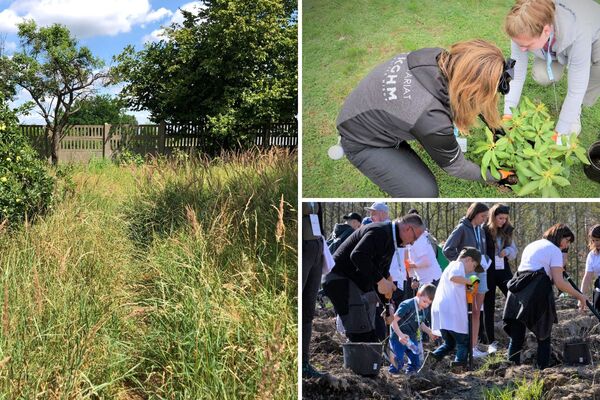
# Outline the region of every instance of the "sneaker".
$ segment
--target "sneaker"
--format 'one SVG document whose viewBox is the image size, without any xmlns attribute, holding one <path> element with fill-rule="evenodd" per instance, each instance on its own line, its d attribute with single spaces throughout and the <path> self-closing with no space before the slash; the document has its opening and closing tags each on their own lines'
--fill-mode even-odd
<svg viewBox="0 0 600 400">
<path fill-rule="evenodd" d="M 487 352 L 483 352 L 481 351 L 476 347 L 474 347 L 472 351 L 473 358 L 482 358 L 487 356 L 488 354 Z"/>
<path fill-rule="evenodd" d="M 488 351 L 487 349 L 488 354 L 494 353 L 498 351 L 499 344 L 497 341 L 493 341 L 488 347 Z"/>
<path fill-rule="evenodd" d="M 302 370 L 302 377 L 305 378 L 321 378 L 325 376 L 325 374 L 315 369 L 310 363 L 306 362 L 307 363 L 303 363 Z"/>
</svg>

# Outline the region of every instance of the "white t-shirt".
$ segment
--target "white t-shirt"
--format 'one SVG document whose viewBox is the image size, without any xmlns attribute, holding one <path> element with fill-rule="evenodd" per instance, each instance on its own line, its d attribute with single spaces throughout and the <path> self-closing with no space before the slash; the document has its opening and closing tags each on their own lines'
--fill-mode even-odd
<svg viewBox="0 0 600 400">
<path fill-rule="evenodd" d="M 586 259 L 586 267 L 585 271 L 588 272 L 592 272 L 596 274 L 596 276 L 600 276 L 600 253 L 596 254 L 594 251 L 590 251 Z"/>
<path fill-rule="evenodd" d="M 553 267 L 563 267 L 563 254 L 559 248 L 551 242 L 546 239 L 541 239 L 531 243 L 524 248 L 518 271 L 536 271 L 543 268 L 548 276 L 552 279 L 550 268 Z"/>
<path fill-rule="evenodd" d="M 395 281 L 400 282 L 400 287 L 402 282 L 406 279 L 406 273 L 404 263 L 404 254 L 405 248 L 398 248 L 394 253 L 390 266 L 390 274 L 394 282 Z"/>
<path fill-rule="evenodd" d="M 420 284 L 426 284 L 430 283 L 441 278 L 442 272 L 431 244 L 428 238 L 428 232 L 424 232 L 413 244 L 410 248 L 409 255 L 411 261 L 418 267 L 413 269 Z"/>
<path fill-rule="evenodd" d="M 431 306 L 432 330 L 439 332 L 442 329 L 453 331 L 457 333 L 468 334 L 468 323 L 466 293 L 466 286 L 451 281 L 450 279 L 455 276 L 465 277 L 465 273 L 464 264 L 459 261 L 451 261 L 443 272 Z"/>
</svg>

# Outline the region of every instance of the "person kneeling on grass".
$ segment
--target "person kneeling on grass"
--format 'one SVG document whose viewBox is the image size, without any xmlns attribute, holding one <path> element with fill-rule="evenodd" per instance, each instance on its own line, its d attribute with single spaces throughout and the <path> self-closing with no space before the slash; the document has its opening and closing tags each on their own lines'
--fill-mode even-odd
<svg viewBox="0 0 600 400">
<path fill-rule="evenodd" d="M 374 69 L 347 98 L 337 119 L 337 128 L 340 135 L 340 143 L 348 160 L 383 191 L 393 197 L 438 197 L 439 193 L 436 178 L 422 159 L 408 143 L 412 141 L 420 143 L 436 164 L 452 176 L 464 179 L 482 181 L 481 168 L 464 157 L 456 137 L 460 131 L 466 134 L 475 124 L 479 113 L 492 129 L 501 128 L 501 117 L 497 109 L 498 93 L 506 94 L 513 71 L 513 60 L 505 60 L 501 50 L 493 44 L 479 39 L 455 43 L 449 50 L 438 48 L 427 48 L 397 55 Z M 485 180 L 490 183 L 504 183 L 505 181 L 494 178 L 488 170 Z M 507 178 L 509 172 L 502 172 L 502 179 Z"/>
<path fill-rule="evenodd" d="M 440 331 L 444 343 L 430 354 L 434 363 L 438 362 L 456 347 L 456 356 L 453 365 L 458 366 L 466 366 L 469 344 L 466 293 L 466 285 L 470 285 L 474 282 L 465 275 L 474 272 L 482 273 L 484 269 L 481 265 L 481 253 L 475 247 L 465 247 L 459 254 L 457 260 L 451 262 L 442 274 L 432 305 L 432 331 Z"/>
<path fill-rule="evenodd" d="M 394 355 L 395 362 L 390 365 L 389 372 L 393 374 L 399 373 L 404 364 L 404 354 L 406 354 L 409 360 L 408 365 L 405 372 L 408 374 L 417 372 L 420 366 L 420 348 L 419 344 L 421 336 L 421 330 L 428 334 L 432 341 L 437 338 L 430 329 L 423 321 L 423 310 L 427 308 L 433 301 L 436 289 L 434 285 L 430 284 L 426 284 L 419 289 L 416 296 L 406 300 L 401 303 L 395 313 L 393 322 L 390 326 L 390 345 Z"/>
</svg>

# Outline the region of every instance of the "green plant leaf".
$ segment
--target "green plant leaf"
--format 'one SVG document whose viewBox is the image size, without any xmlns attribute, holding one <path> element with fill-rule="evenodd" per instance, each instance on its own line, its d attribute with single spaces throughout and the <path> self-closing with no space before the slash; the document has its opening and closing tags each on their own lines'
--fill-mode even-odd
<svg viewBox="0 0 600 400">
<path fill-rule="evenodd" d="M 482 159 L 481 164 L 481 173 L 484 180 L 488 179 L 487 178 L 487 172 L 490 161 L 492 155 L 492 151 L 490 149 L 489 151 L 485 153 Z"/>
<path fill-rule="evenodd" d="M 569 180 L 561 176 L 555 176 L 553 177 L 552 178 L 553 182 L 554 182 L 560 186 L 562 186 L 562 187 L 570 185 L 570 184 Z"/>
<path fill-rule="evenodd" d="M 522 188 L 517 193 L 518 196 L 525 196 L 533 192 L 538 189 L 539 185 L 539 181 L 535 180 L 531 181 L 526 184 L 524 184 Z"/>
<path fill-rule="evenodd" d="M 525 165 L 521 163 L 517 163 L 515 166 L 516 169 L 519 174 L 520 174 L 527 177 L 533 177 L 535 174 L 531 171 L 528 169 L 527 169 Z M 521 181 L 521 179 L 518 180 Z"/>
</svg>

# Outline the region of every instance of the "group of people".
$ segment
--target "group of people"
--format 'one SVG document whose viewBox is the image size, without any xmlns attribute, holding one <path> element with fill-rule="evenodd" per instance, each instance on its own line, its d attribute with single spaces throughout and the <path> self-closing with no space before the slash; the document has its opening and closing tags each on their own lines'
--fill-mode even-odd
<svg viewBox="0 0 600 400">
<path fill-rule="evenodd" d="M 400 54 L 375 68 L 346 99 L 336 122 L 342 148 L 348 160 L 381 189 L 394 197 L 428 198 L 439 196 L 435 176 L 407 142 L 416 140 L 444 171 L 455 177 L 472 180 L 483 180 L 480 167 L 465 158 L 459 144 L 458 134 L 467 135 L 479 116 L 494 131 L 501 132 L 502 121 L 512 118 L 512 111 L 519 103 L 528 68 L 528 54 L 534 54 L 532 73 L 534 80 L 544 86 L 561 80 L 564 70 L 568 68 L 568 88 L 555 129 L 554 140 L 561 144 L 563 136 L 581 132 L 581 106 L 593 106 L 600 95 L 600 4 L 593 0 L 518 0 L 506 16 L 504 29 L 511 39 L 511 58 L 505 59 L 497 45 L 478 39 L 456 43 L 447 50 L 439 48 L 426 48 Z M 488 169 L 485 182 L 497 184 L 514 183 L 512 171 L 501 171 L 500 179 L 494 178 Z M 503 117 L 498 111 L 499 94 L 505 95 Z"/>
<path fill-rule="evenodd" d="M 567 250 L 575 238 L 573 233 L 565 224 L 556 224 L 547 229 L 540 238 L 524 247 L 515 275 L 509 265 L 517 259 L 517 248 L 509 216 L 510 208 L 503 204 L 486 205 L 477 201 L 469 206 L 466 213 L 440 248 L 450 263 L 441 268 L 436 251 L 439 247 L 416 210 L 392 222 L 386 203 L 376 203 L 366 208 L 374 222 L 359 225 L 338 245 L 330 258 L 323 255 L 330 252 L 319 221 L 319 203 L 310 207 L 303 203 L 303 220 L 302 303 L 303 377 L 322 375 L 309 362 L 310 329 L 315 311 L 315 299 L 320 286 L 333 305 L 344 334 L 349 342 L 379 342 L 389 340 L 390 373 L 416 373 L 422 366 L 424 357 L 422 342 L 428 339 L 440 345 L 427 356 L 432 366 L 456 349 L 453 365 L 461 367 L 466 366 L 468 353 L 474 358 L 483 357 L 499 348 L 495 335 L 496 287 L 506 296 L 502 318 L 504 330 L 510 339 L 508 347 L 508 360 L 520 363 L 526 328 L 534 333 L 538 341 L 537 366 L 543 369 L 550 364 L 550 345 L 552 325 L 557 322 L 553 286 L 579 300 L 579 309 L 585 309 L 591 279 L 600 275 L 600 225 L 593 226 L 589 233 L 590 251 L 580 292 L 563 278 Z M 600 279 L 595 280 L 594 302 L 600 307 Z M 471 294 L 472 303 L 470 331 L 467 307 L 467 294 Z M 359 213 L 350 213 L 343 218 L 359 221 Z M 317 240 L 315 247 L 309 247 L 309 240 Z M 478 348 L 487 343 L 487 353 Z M 315 236 L 316 227 L 322 230 Z M 383 324 L 383 337 L 379 328 Z"/>
</svg>

